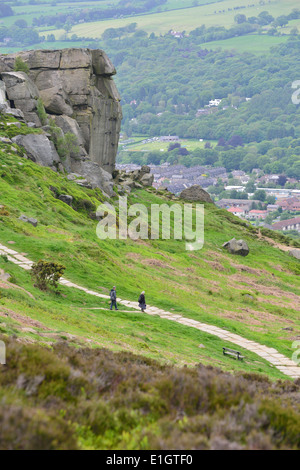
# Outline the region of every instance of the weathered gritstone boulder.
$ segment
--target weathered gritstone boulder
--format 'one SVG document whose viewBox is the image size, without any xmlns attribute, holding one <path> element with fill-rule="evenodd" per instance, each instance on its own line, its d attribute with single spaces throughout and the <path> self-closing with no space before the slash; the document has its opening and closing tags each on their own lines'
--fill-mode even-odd
<svg viewBox="0 0 300 470">
<path fill-rule="evenodd" d="M 29 223 L 35 227 L 39 224 L 38 223 L 37 219 L 33 218 L 30 218 L 23 214 L 19 217 L 19 221 L 20 219 L 21 221 Z"/>
<path fill-rule="evenodd" d="M 130 192 L 131 188 L 139 188 L 139 189 L 143 187 L 152 186 L 154 179 L 154 175 L 150 173 L 151 170 L 149 166 L 144 165 L 141 169 L 128 172 L 124 171 L 113 171 L 113 177 L 116 183 L 117 184 L 124 188 L 125 192 Z"/>
<path fill-rule="evenodd" d="M 3 281 L 8 281 L 8 283 L 11 278 L 11 275 L 7 273 L 4 273 L 6 272 L 2 269 L 0 269 L 0 280 Z"/>
<path fill-rule="evenodd" d="M 180 193 L 180 198 L 188 201 L 195 202 L 204 202 L 213 203 L 213 202 L 209 194 L 198 185 L 194 185 L 184 190 Z"/>
<path fill-rule="evenodd" d="M 112 175 L 103 169 L 99 167 L 100 166 L 95 163 L 89 160 L 81 161 L 77 161 L 77 169 L 75 169 L 75 172 L 82 175 L 86 178 L 86 184 L 84 184 L 85 187 L 87 183 L 87 185 L 93 188 L 100 187 L 106 196 L 110 197 L 117 196 L 113 189 L 113 182 Z M 77 182 L 80 184 L 80 181 Z"/>
<path fill-rule="evenodd" d="M 21 120 L 24 120 L 24 115 L 21 111 L 21 110 L 15 108 L 11 108 L 7 98 L 7 91 L 5 83 L 3 80 L 0 80 L 0 112 L 5 114 L 9 114 Z"/>
<path fill-rule="evenodd" d="M 230 252 L 229 253 L 243 256 L 247 256 L 249 253 L 249 248 L 247 244 L 244 240 L 236 240 L 234 237 L 233 239 L 223 244 L 223 248 L 228 249 L 226 250 Z"/>
<path fill-rule="evenodd" d="M 56 171 L 60 163 L 60 159 L 58 154 L 53 143 L 49 140 L 47 136 L 40 134 L 29 134 L 24 136 L 22 135 L 18 135 L 11 140 L 18 145 L 24 147 L 27 155 L 31 160 L 43 166 L 48 166 Z"/>
<path fill-rule="evenodd" d="M 15 108 L 19 109 L 23 112 L 24 116 L 27 121 L 34 122 L 37 126 L 41 126 L 41 122 L 37 114 L 37 101 L 39 97 L 39 91 L 35 85 L 25 72 L 4 72 L 0 74 L 5 84 L 7 96 L 11 103 L 13 102 Z"/>
<path fill-rule="evenodd" d="M 144 186 L 152 186 L 154 180 L 154 176 L 153 174 L 147 173 L 148 174 L 144 174 L 140 180 L 141 184 Z"/>
<path fill-rule="evenodd" d="M 79 156 L 85 160 L 87 156 L 93 162 L 110 173 L 114 170 L 122 115 L 120 103 L 120 97 L 112 78 L 116 70 L 103 50 L 76 49 L 53 50 L 27 51 L 0 57 L 0 79 L 4 81 L 6 86 L 6 93 L 12 105 L 24 112 L 26 120 L 41 126 L 36 107 L 38 98 L 41 98 L 47 112 L 65 132 L 72 132 L 77 138 L 79 149 Z M 28 74 L 14 71 L 15 60 L 18 55 L 29 68 Z M 76 172 L 78 155 L 65 164 L 68 171 Z"/>
<path fill-rule="evenodd" d="M 295 250 L 291 250 L 289 253 L 289 255 L 299 260 L 300 260 L 300 249 L 293 249 Z"/>
</svg>

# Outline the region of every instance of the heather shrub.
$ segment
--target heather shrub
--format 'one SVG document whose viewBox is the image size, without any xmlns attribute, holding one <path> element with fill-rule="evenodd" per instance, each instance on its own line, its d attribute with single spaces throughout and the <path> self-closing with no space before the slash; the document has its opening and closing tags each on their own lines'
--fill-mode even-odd
<svg viewBox="0 0 300 470">
<path fill-rule="evenodd" d="M 0 409 L 0 449 L 78 449 L 202 449 L 300 449 L 299 384 L 288 381 L 271 382 L 254 374 L 231 375 L 216 368 L 199 365 L 193 368 L 181 368 L 159 364 L 153 360 L 126 352 L 114 353 L 105 349 L 73 348 L 64 341 L 52 346 L 53 350 L 47 350 L 39 346 L 24 345 L 6 337 L 9 368 L 0 368 L 0 402 L 4 404 Z M 22 402 L 22 408 L 11 403 Z"/>
<path fill-rule="evenodd" d="M 58 287 L 58 281 L 62 276 L 66 268 L 62 265 L 58 263 L 54 262 L 49 262 L 41 260 L 32 265 L 31 271 L 31 275 L 35 283 L 35 286 L 42 290 L 47 290 L 50 286 L 56 288 Z"/>
</svg>

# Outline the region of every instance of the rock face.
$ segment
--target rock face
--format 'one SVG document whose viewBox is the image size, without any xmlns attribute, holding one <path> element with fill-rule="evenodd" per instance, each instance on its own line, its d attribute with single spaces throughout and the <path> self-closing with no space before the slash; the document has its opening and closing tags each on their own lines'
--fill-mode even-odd
<svg viewBox="0 0 300 470">
<path fill-rule="evenodd" d="M 43 166 L 47 166 L 55 170 L 57 169 L 60 163 L 60 159 L 58 155 L 54 145 L 45 135 L 33 134 L 29 134 L 24 136 L 20 135 L 13 138 L 12 141 L 25 148 L 26 153 L 31 160 Z"/>
<path fill-rule="evenodd" d="M 234 237 L 233 239 L 223 244 L 223 248 L 228 249 L 229 253 L 243 256 L 247 256 L 248 255 L 250 250 L 247 244 L 244 240 L 236 240 Z"/>
<path fill-rule="evenodd" d="M 19 109 L 23 112 L 24 116 L 27 121 L 34 122 L 37 126 L 41 126 L 41 122 L 38 116 L 37 111 L 37 101 L 39 97 L 39 92 L 37 88 L 30 78 L 23 72 L 3 72 L 1 75 L 2 79 L 5 84 L 7 95 L 10 102 L 15 108 Z"/>
<path fill-rule="evenodd" d="M 110 174 L 114 171 L 122 115 L 119 94 L 112 78 L 116 70 L 103 50 L 76 49 L 67 49 L 63 50 L 53 50 L 27 51 L 9 55 L 0 55 L 0 108 L 30 122 L 38 127 L 42 126 L 41 117 L 38 111 L 38 100 L 41 99 L 48 115 L 48 124 L 51 117 L 57 126 L 61 128 L 64 134 L 71 133 L 75 136 L 79 152 L 63 163 L 68 172 L 76 172 L 84 175 L 84 165 L 78 164 L 79 159 L 83 164 L 86 160 L 95 164 L 93 168 L 97 173 L 97 166 Z M 15 60 L 18 55 L 29 68 L 27 73 L 14 71 Z"/>
<path fill-rule="evenodd" d="M 198 202 L 204 202 L 213 203 L 213 202 L 209 194 L 198 185 L 194 185 L 189 188 L 186 189 L 181 192 L 180 197 L 182 199 L 193 202 L 193 201 Z"/>
</svg>

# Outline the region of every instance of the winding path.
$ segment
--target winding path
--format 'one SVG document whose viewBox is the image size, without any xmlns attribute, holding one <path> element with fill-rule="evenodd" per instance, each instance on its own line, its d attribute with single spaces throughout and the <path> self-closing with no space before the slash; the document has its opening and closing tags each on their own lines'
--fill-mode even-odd
<svg viewBox="0 0 300 470">
<path fill-rule="evenodd" d="M 284 374 L 292 378 L 300 378 L 300 368 L 295 362 L 281 354 L 276 349 L 268 347 L 247 339 L 221 328 L 184 317 L 178 314 L 174 314 L 155 307 L 148 306 L 145 313 L 152 315 L 157 315 L 162 318 L 188 326 L 216 336 L 224 340 L 239 346 L 256 354 L 264 359 L 274 366 Z M 6 255 L 9 261 L 26 270 L 30 270 L 33 263 L 32 261 L 15 251 L 0 244 L 0 255 Z M 83 287 L 71 282 L 64 278 L 61 278 L 60 283 L 65 286 L 75 288 L 83 291 L 86 293 L 100 298 L 109 299 L 108 295 L 101 294 Z M 119 304 L 138 310 L 139 310 L 138 303 L 117 298 Z"/>
</svg>

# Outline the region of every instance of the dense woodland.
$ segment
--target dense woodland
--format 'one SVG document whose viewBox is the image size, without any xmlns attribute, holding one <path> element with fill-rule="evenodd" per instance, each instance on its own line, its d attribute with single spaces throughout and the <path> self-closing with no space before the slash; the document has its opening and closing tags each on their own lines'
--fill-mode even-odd
<svg viewBox="0 0 300 470">
<path fill-rule="evenodd" d="M 104 46 L 119 71 L 116 80 L 122 97 L 124 118 L 123 129 L 129 137 L 134 133 L 151 136 L 168 135 L 177 135 L 182 138 L 192 138 L 218 141 L 218 146 L 212 149 L 197 150 L 189 155 L 180 155 L 180 162 L 188 165 L 201 164 L 223 164 L 228 170 L 237 169 L 248 171 L 258 167 L 268 172 L 285 173 L 289 176 L 300 178 L 300 107 L 292 102 L 292 83 L 300 78 L 300 65 L 298 59 L 300 48 L 300 35 L 291 36 L 287 42 L 273 49 L 266 55 L 257 55 L 232 51 L 213 51 L 206 48 L 201 36 L 191 33 L 189 37 L 177 39 L 169 35 L 158 37 L 153 34 L 148 38 L 139 31 L 131 37 L 106 40 Z M 212 99 L 223 99 L 218 108 L 204 108 Z M 172 163 L 177 162 L 174 153 L 168 156 Z M 162 159 L 161 155 L 151 155 L 150 159 Z M 202 115 L 195 117 L 199 109 L 206 110 Z M 202 27 L 203 34 L 210 30 Z"/>
</svg>

